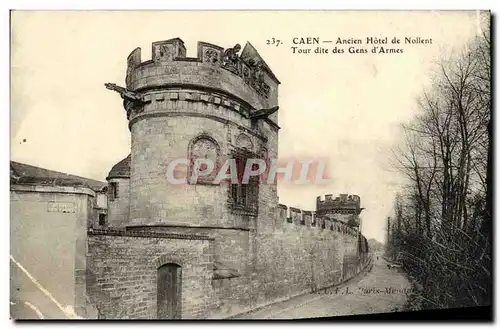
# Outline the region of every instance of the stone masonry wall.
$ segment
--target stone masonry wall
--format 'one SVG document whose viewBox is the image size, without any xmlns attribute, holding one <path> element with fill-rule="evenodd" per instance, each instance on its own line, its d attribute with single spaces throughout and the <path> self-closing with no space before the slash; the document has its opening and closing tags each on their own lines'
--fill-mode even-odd
<svg viewBox="0 0 500 329">
<path fill-rule="evenodd" d="M 132 152 L 130 187 L 130 224 L 135 225 L 147 224 L 220 225 L 227 227 L 241 226 L 240 218 L 227 211 L 226 202 L 230 190 L 224 185 L 199 184 L 195 186 L 191 184 L 173 184 L 167 180 L 168 165 L 174 160 L 191 159 L 190 147 L 195 140 L 201 137 L 209 139 L 217 149 L 217 159 L 221 165 L 227 159 L 232 157 L 232 152 L 235 148 L 244 147 L 255 154 L 261 154 L 262 150 L 271 150 L 276 148 L 275 144 L 266 141 L 263 134 L 249 128 L 250 122 L 234 109 L 239 103 L 205 92 L 185 90 L 151 94 L 152 100 L 150 104 L 145 106 L 144 112 L 131 120 Z M 179 165 L 175 168 L 180 172 L 178 178 L 188 177 L 186 165 Z M 192 204 L 191 210 L 187 212 L 183 205 L 187 203 Z M 157 95 L 162 95 L 160 100 Z M 205 96 L 207 101 L 203 101 Z"/>
<path fill-rule="evenodd" d="M 89 252 L 87 278 L 87 292 L 89 299 L 99 311 L 101 318 L 110 319 L 155 319 L 157 315 L 156 303 L 157 299 L 157 268 L 166 263 L 176 263 L 182 267 L 182 319 L 198 319 L 207 317 L 207 312 L 213 308 L 212 304 L 214 299 L 212 292 L 211 283 L 213 268 L 213 251 L 210 238 L 202 237 L 163 234 L 131 233 L 109 230 L 94 230 L 89 232 L 88 247 Z"/>
<path fill-rule="evenodd" d="M 335 285 L 351 278 L 357 274 L 367 265 L 368 259 L 367 255 L 357 255 L 357 232 L 341 222 L 320 218 L 314 218 L 314 212 L 305 211 L 295 208 L 279 205 L 278 212 L 274 219 L 269 221 L 268 231 L 261 231 L 256 233 L 250 232 L 249 239 L 255 239 L 257 254 L 249 255 L 249 261 L 256 260 L 254 272 L 246 276 L 228 279 L 214 280 L 213 288 L 219 303 L 211 314 L 212 318 L 224 318 L 275 302 L 288 299 L 298 295 Z"/>
<path fill-rule="evenodd" d="M 250 230 L 246 229 L 223 229 L 215 227 L 202 227 L 171 225 L 173 226 L 165 225 L 167 226 L 149 227 L 129 227 L 128 231 L 149 230 L 153 230 L 156 232 L 162 232 L 171 234 L 188 235 L 196 235 L 207 236 L 213 240 L 214 261 L 219 262 L 242 275 L 248 272 L 250 252 L 250 248 L 249 244 L 251 240 L 249 239 Z"/>
<path fill-rule="evenodd" d="M 182 227 L 178 226 L 150 228 L 157 233 L 145 233 L 138 227 L 127 232 L 123 231 L 117 235 L 89 234 L 89 251 L 93 261 L 89 260 L 88 293 L 98 302 L 96 306 L 106 318 L 126 318 L 143 319 L 156 317 L 156 269 L 154 260 L 165 254 L 171 255 L 174 262 L 182 262 L 184 282 L 182 295 L 190 300 L 183 300 L 183 318 L 224 318 L 298 295 L 341 283 L 360 272 L 366 263 L 367 257 L 357 255 L 357 235 L 343 223 L 321 218 L 315 218 L 314 213 L 280 205 L 277 213 L 267 221 L 271 224 L 268 231 L 249 230 L 215 229 L 204 227 Z M 229 268 L 236 271 L 237 276 L 229 278 L 217 278 L 214 274 L 214 263 L 220 261 Z M 210 240 L 193 240 L 176 238 L 208 235 Z M 175 237 L 173 238 L 159 238 L 154 235 Z M 200 303 L 191 304 L 201 299 Z"/>
</svg>

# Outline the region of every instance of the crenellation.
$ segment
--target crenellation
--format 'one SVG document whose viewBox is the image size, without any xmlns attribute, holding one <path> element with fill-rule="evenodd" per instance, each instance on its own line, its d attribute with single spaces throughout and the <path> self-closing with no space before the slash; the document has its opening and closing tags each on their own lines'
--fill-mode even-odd
<svg viewBox="0 0 500 329">
<path fill-rule="evenodd" d="M 312 226 L 312 215 L 311 211 L 304 211 L 306 210 L 302 211 L 303 216 L 302 223 L 303 221 L 303 225 L 305 225 L 309 227 Z"/>
<path fill-rule="evenodd" d="M 197 47 L 197 56 L 202 62 L 214 65 L 218 65 L 218 66 L 222 65 L 222 60 L 224 49 L 223 47 L 200 41 Z"/>
<path fill-rule="evenodd" d="M 181 58 L 186 56 L 186 49 L 182 40 L 178 38 L 169 39 L 169 40 L 153 42 L 152 45 L 152 59 L 154 62 L 165 61 L 173 61 L 174 58 Z"/>
<path fill-rule="evenodd" d="M 139 48 L 134 49 L 127 58 L 127 69 L 126 76 L 128 77 L 130 73 L 138 67 L 141 63 L 141 48 L 137 47 Z"/>
<path fill-rule="evenodd" d="M 287 206 L 282 204 L 278 204 L 278 214 L 279 222 L 282 223 L 286 222 L 288 217 L 289 217 L 288 212 L 288 208 Z"/>
<path fill-rule="evenodd" d="M 277 208 L 277 217 L 279 222 L 282 223 L 286 222 L 291 223 L 299 227 L 307 227 L 312 229 L 315 228 L 322 230 L 326 229 L 340 233 L 343 235 L 357 236 L 358 231 L 342 221 L 329 216 L 318 216 L 315 211 L 305 210 L 294 207 L 289 207 L 283 204 L 278 204 Z"/>
<path fill-rule="evenodd" d="M 332 194 L 326 194 L 324 200 L 320 197 L 317 197 L 317 205 L 318 209 L 338 208 L 347 209 L 351 209 L 353 208 L 359 210 L 360 206 L 360 200 L 359 196 L 355 195 L 342 194 L 334 199 Z"/>
<path fill-rule="evenodd" d="M 129 55 L 128 61 L 126 81 L 128 89 L 135 90 L 161 85 L 161 77 L 165 77 L 172 73 L 184 70 L 192 74 L 197 72 L 198 81 L 204 75 L 212 81 L 219 75 L 224 82 L 224 71 L 238 77 L 244 85 L 253 90 L 257 97 L 266 100 L 261 104 L 272 105 L 277 101 L 276 96 L 278 81 L 268 66 L 248 42 L 242 53 L 247 56 L 238 56 L 239 48 L 234 47 L 225 49 L 223 47 L 205 42 L 199 41 L 197 47 L 197 58 L 186 57 L 186 49 L 181 39 L 175 38 L 171 40 L 152 42 L 152 59 L 141 63 L 141 49 L 137 48 Z M 175 62 L 192 63 L 197 65 L 194 67 L 176 67 Z M 189 84 L 192 80 L 189 76 L 181 74 L 178 78 L 185 83 Z M 205 65 L 206 67 L 197 66 L 198 64 Z M 234 82 L 227 81 L 231 86 Z"/>
<path fill-rule="evenodd" d="M 298 225 L 301 223 L 302 219 L 302 210 L 294 207 L 289 207 L 290 212 L 290 216 L 292 220 L 292 223 Z"/>
<path fill-rule="evenodd" d="M 325 195 L 325 199 L 323 200 L 319 197 L 317 198 L 316 207 L 317 214 L 323 216 L 329 216 L 352 227 L 358 227 L 360 223 L 359 215 L 363 209 L 360 204 L 360 199 L 358 195 L 350 195 L 345 193 L 333 198 L 333 195 L 329 194 Z"/>
</svg>

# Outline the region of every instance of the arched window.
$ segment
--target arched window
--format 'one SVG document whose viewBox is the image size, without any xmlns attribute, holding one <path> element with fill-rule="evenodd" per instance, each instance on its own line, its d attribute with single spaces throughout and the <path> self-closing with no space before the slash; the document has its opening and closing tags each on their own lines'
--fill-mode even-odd
<svg viewBox="0 0 500 329">
<path fill-rule="evenodd" d="M 191 141 L 189 146 L 188 155 L 189 162 L 188 182 L 192 184 L 210 184 L 216 178 L 220 164 L 220 149 L 218 143 L 211 137 L 205 134 L 202 134 Z M 194 167 L 197 162 L 197 159 L 205 159 L 213 164 L 213 170 L 207 175 L 200 175 L 195 182 L 191 180 L 196 170 L 202 171 L 209 169 L 208 164 L 201 162 L 197 168 Z"/>
<path fill-rule="evenodd" d="M 180 319 L 182 312 L 182 268 L 178 264 L 172 263 L 168 263 L 159 267 L 157 271 L 157 319 Z"/>
<path fill-rule="evenodd" d="M 237 138 L 236 140 L 236 144 L 237 148 L 245 150 L 249 152 L 252 152 L 253 148 L 253 144 L 251 140 L 248 136 L 244 134 L 240 134 Z"/>
</svg>

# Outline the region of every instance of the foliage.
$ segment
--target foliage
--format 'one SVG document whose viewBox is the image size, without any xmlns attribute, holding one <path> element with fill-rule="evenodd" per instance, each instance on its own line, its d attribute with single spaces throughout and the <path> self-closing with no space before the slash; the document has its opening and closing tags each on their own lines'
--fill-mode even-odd
<svg viewBox="0 0 500 329">
<path fill-rule="evenodd" d="M 491 222 L 492 218 L 491 175 L 491 46 L 489 25 L 459 53 L 455 53 L 452 58 L 440 62 L 431 87 L 423 92 L 418 102 L 419 114 L 408 124 L 403 126 L 404 140 L 394 151 L 394 165 L 405 178 L 405 185 L 394 201 L 394 214 L 388 223 L 388 236 L 387 253 L 393 257 L 399 256 L 406 271 L 422 284 L 425 308 L 440 308 L 491 305 L 491 248 L 492 240 Z"/>
</svg>

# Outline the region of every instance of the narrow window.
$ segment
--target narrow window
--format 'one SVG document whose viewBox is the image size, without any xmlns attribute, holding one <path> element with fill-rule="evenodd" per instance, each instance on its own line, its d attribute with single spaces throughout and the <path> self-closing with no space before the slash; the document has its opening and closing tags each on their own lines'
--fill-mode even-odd
<svg viewBox="0 0 500 329">
<path fill-rule="evenodd" d="M 100 226 L 104 226 L 106 223 L 106 214 L 101 213 L 100 215 L 99 213 L 99 224 Z"/>
<path fill-rule="evenodd" d="M 244 176 L 244 171 L 247 161 L 252 157 L 237 153 L 233 156 L 236 163 L 238 182 L 235 184 L 231 184 L 231 202 L 236 208 L 240 208 L 246 210 L 253 211 L 257 209 L 258 199 L 258 194 L 259 176 L 253 176 L 249 178 L 249 182 L 246 184 L 242 184 L 243 174 Z M 258 170 L 257 166 L 258 165 L 254 164 L 252 170 Z"/>
<path fill-rule="evenodd" d="M 110 185 L 110 190 L 109 188 L 110 195 L 110 199 L 113 200 L 118 198 L 118 183 L 116 182 L 111 182 Z"/>
</svg>

